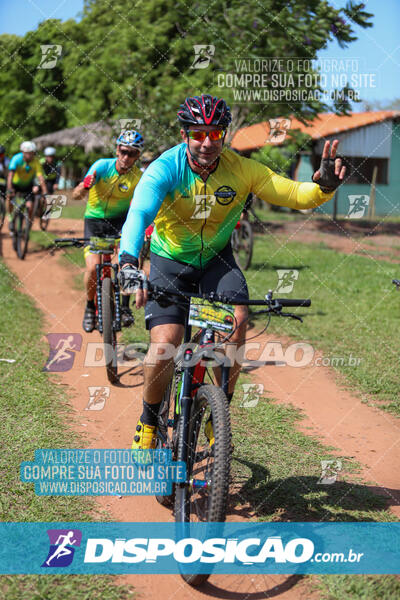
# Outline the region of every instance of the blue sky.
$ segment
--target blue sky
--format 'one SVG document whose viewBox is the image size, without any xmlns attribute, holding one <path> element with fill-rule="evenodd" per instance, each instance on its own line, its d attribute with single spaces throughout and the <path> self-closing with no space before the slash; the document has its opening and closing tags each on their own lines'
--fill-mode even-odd
<svg viewBox="0 0 400 600">
<path fill-rule="evenodd" d="M 358 73 L 371 76 L 363 80 L 364 86 L 359 90 L 365 100 L 388 100 L 400 97 L 400 0 L 364 0 L 367 11 L 375 15 L 373 19 L 374 27 L 364 30 L 356 26 L 356 32 L 359 37 L 358 41 L 353 43 L 346 49 L 341 49 L 335 41 L 329 44 L 328 48 L 319 54 L 319 58 L 336 59 L 358 59 Z M 0 0 L 0 33 L 12 33 L 23 35 L 27 30 L 35 29 L 39 22 L 47 18 L 59 18 L 63 20 L 70 18 L 77 18 L 83 7 L 83 0 L 15 0 L 6 3 L 5 0 Z M 330 0 L 338 8 L 344 6 L 346 0 Z M 360 109 L 355 106 L 355 111 Z"/>
</svg>

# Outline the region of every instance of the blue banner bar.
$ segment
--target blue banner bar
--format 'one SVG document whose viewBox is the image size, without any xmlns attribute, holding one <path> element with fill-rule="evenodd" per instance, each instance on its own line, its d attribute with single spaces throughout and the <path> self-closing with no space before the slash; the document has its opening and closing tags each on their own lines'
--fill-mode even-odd
<svg viewBox="0 0 400 600">
<path fill-rule="evenodd" d="M 53 573 L 88 574 L 92 573 L 125 574 L 217 573 L 232 574 L 400 574 L 400 523 L 194 523 L 188 524 L 168 523 L 0 523 L 0 574 L 49 574 Z"/>
</svg>

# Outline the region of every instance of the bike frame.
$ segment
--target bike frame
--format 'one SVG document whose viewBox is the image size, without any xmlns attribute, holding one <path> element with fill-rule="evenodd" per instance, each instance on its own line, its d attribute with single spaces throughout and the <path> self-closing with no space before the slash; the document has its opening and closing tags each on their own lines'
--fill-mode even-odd
<svg viewBox="0 0 400 600">
<path fill-rule="evenodd" d="M 199 361 L 194 365 L 191 364 L 193 356 L 193 349 L 189 348 L 185 349 L 183 360 L 181 380 L 181 386 L 177 393 L 177 397 L 175 397 L 173 427 L 175 431 L 179 419 L 182 419 L 182 434 L 184 443 L 179 445 L 179 451 L 176 460 L 187 463 L 188 455 L 193 449 L 189 447 L 188 439 L 189 435 L 189 423 L 191 406 L 195 395 L 200 386 L 203 385 L 207 367 L 202 363 L 207 360 L 206 355 L 209 349 L 207 346 L 214 346 L 214 331 L 207 329 L 203 329 L 200 336 L 199 347 L 204 349 L 200 352 Z M 224 364 L 220 366 L 221 372 L 221 388 L 227 396 L 228 389 L 230 366 Z M 188 323 L 188 312 L 185 319 L 184 344 L 189 344 L 192 336 L 192 327 Z M 187 485 L 190 483 L 194 488 L 199 487 L 205 487 L 204 482 L 200 482 L 197 486 L 195 479 L 191 482 L 187 481 L 178 485 Z"/>
</svg>

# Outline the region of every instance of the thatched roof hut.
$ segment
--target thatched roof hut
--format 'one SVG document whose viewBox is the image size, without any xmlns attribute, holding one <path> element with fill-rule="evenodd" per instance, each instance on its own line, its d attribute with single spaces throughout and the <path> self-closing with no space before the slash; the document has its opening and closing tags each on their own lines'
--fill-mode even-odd
<svg viewBox="0 0 400 600">
<path fill-rule="evenodd" d="M 100 121 L 83 126 L 79 126 L 42 135 L 33 139 L 40 150 L 48 146 L 79 146 L 84 148 L 85 152 L 89 152 L 93 150 L 98 149 L 114 147 L 112 140 L 115 133 L 112 127 L 108 124 L 101 121 Z"/>
</svg>

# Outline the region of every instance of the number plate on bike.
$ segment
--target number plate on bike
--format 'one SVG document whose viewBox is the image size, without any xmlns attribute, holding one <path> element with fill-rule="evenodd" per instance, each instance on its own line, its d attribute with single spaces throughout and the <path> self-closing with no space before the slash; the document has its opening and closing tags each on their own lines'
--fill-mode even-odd
<svg viewBox="0 0 400 600">
<path fill-rule="evenodd" d="M 112 253 L 115 248 L 117 240 L 114 238 L 108 238 L 90 237 L 90 246 L 92 250 L 100 252 L 104 252 L 106 251 Z"/>
<path fill-rule="evenodd" d="M 191 298 L 189 314 L 189 325 L 196 326 L 202 328 L 210 328 L 217 331 L 231 332 L 234 327 L 234 310 L 232 306 L 220 303 L 211 303 L 207 300 L 196 298 Z"/>
</svg>

